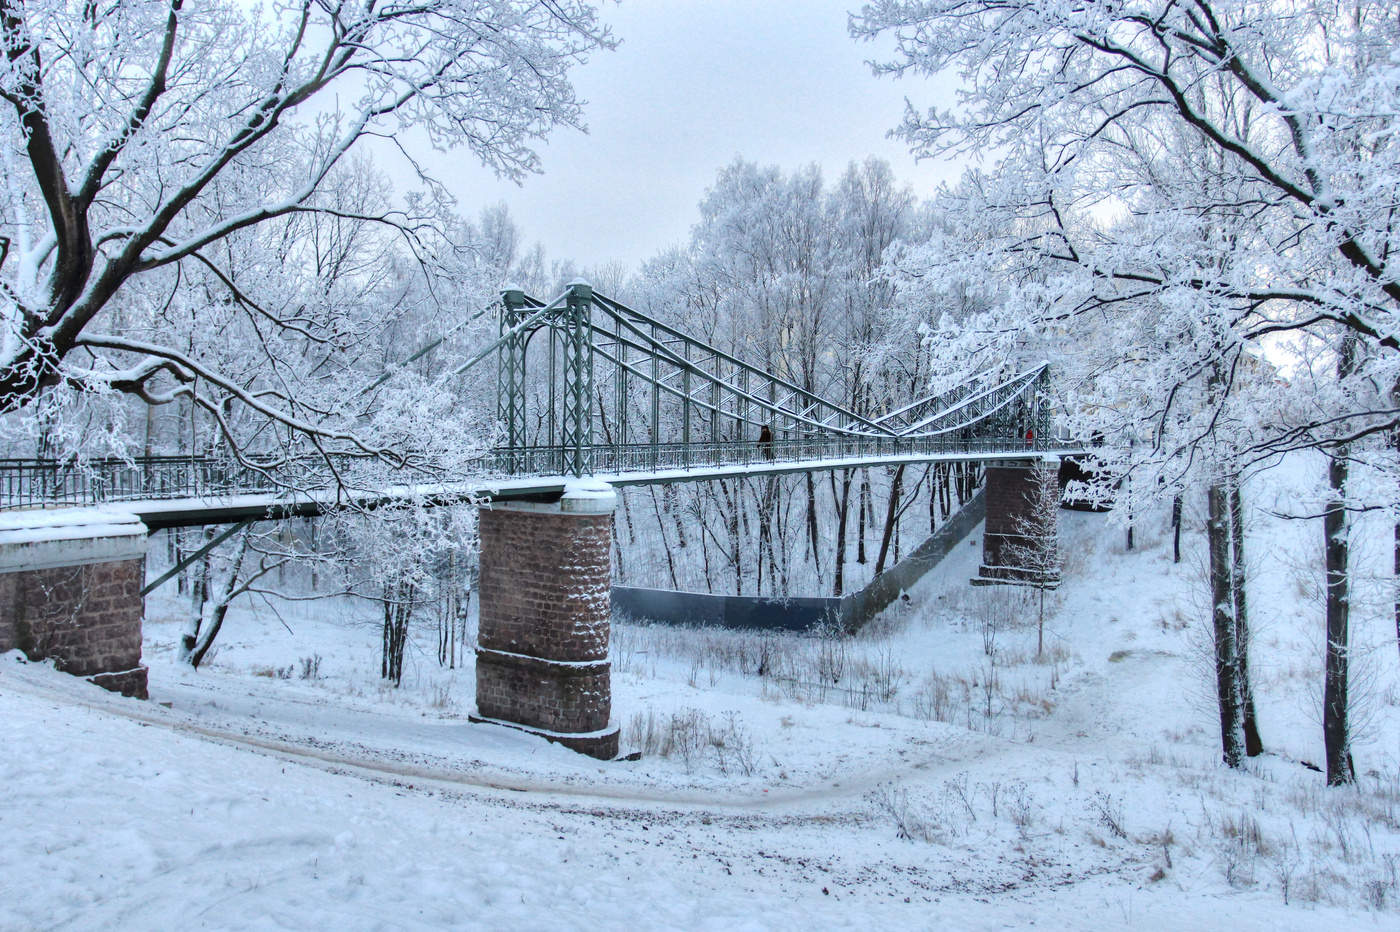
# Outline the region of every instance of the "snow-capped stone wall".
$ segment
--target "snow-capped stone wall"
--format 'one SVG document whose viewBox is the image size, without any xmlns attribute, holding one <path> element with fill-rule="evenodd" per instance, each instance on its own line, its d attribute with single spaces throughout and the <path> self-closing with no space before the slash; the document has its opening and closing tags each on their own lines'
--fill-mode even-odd
<svg viewBox="0 0 1400 932">
<path fill-rule="evenodd" d="M 480 612 L 477 658 L 477 706 L 480 719 L 522 727 L 589 755 L 610 760 L 618 753 L 618 729 L 611 724 L 610 665 L 608 659 L 610 623 L 610 557 L 613 498 L 592 494 L 577 501 L 567 495 L 559 505 L 512 505 L 483 509 L 480 516 L 481 553 Z"/>
<path fill-rule="evenodd" d="M 133 516 L 93 509 L 58 510 L 0 514 L 0 651 L 19 649 L 33 660 L 54 660 L 59 668 L 127 696 L 147 698 L 147 670 L 141 663 L 146 528 Z"/>
</svg>

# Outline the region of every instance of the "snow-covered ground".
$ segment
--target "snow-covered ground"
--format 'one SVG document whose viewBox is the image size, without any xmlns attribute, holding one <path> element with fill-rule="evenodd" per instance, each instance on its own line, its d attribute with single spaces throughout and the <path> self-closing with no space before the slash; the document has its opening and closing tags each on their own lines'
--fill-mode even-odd
<svg viewBox="0 0 1400 932">
<path fill-rule="evenodd" d="M 870 631 L 848 641 L 617 626 L 614 641 L 614 707 L 628 744 L 647 752 L 639 762 L 598 763 L 501 727 L 471 724 L 472 669 L 442 670 L 425 631 L 401 690 L 379 685 L 379 635 L 373 613 L 352 604 L 243 605 L 229 617 L 214 660 L 196 674 L 175 660 L 179 605 L 168 595 L 149 601 L 146 635 L 152 702 L 126 701 L 42 666 L 0 657 L 0 786 L 0 928 L 695 928 L 890 927 L 1395 928 L 1400 889 L 1400 696 L 1387 576 L 1376 579 L 1356 618 L 1363 719 L 1355 744 L 1360 786 L 1332 791 L 1302 761 L 1320 762 L 1321 609 L 1316 597 L 1318 524 L 1271 517 L 1307 479 L 1305 461 L 1251 489 L 1255 685 L 1267 755 L 1237 774 L 1221 767 L 1208 681 L 1199 521 L 1187 526 L 1184 562 L 1174 566 L 1163 515 L 1144 517 L 1133 553 L 1104 516 L 1062 513 L 1066 582 L 1047 606 L 1045 655 L 1037 660 L 1033 595 L 967 586 L 981 552 L 977 533 Z M 1363 555 L 1383 566 L 1389 526 L 1362 525 Z"/>
</svg>

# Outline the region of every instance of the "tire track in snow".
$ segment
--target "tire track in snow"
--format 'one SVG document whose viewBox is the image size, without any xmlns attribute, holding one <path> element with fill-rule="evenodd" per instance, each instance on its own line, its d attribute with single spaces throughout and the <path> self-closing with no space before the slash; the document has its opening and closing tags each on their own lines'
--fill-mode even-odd
<svg viewBox="0 0 1400 932">
<path fill-rule="evenodd" d="M 54 674 L 48 666 L 35 665 L 0 672 L 0 684 L 35 699 L 62 703 L 226 745 L 237 746 L 293 763 L 408 789 L 431 783 L 443 789 L 471 788 L 492 793 L 507 802 L 517 793 L 556 798 L 559 803 L 589 800 L 645 806 L 649 804 L 714 812 L 760 813 L 807 804 L 834 803 L 858 800 L 881 784 L 905 778 L 929 779 L 962 768 L 973 756 L 981 764 L 1025 747 L 970 734 L 945 743 L 947 753 L 931 754 L 875 770 L 853 773 L 800 789 L 721 796 L 700 791 L 570 782 L 501 773 L 468 773 L 352 755 L 329 748 L 318 748 L 294 739 L 280 740 L 202 724 L 162 707 L 142 706 L 111 694 L 83 695 L 92 686 L 74 677 L 72 690 L 49 680 Z M 28 669 L 42 670 L 43 676 L 29 675 Z"/>
</svg>

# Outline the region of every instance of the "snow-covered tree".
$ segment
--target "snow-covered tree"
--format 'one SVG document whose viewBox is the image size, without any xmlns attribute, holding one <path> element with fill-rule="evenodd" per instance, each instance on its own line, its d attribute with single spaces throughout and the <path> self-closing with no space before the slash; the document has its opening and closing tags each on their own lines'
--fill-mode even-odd
<svg viewBox="0 0 1400 932">
<path fill-rule="evenodd" d="M 996 167 L 971 177 L 945 201 L 962 239 L 939 237 L 901 266 L 907 282 L 935 293 L 972 282 L 996 283 L 995 308 L 975 321 L 973 341 L 935 328 L 934 339 L 1008 353 L 1030 335 L 1074 342 L 1062 384 L 1067 422 L 1080 433 L 1143 438 L 1117 466 L 1161 475 L 1167 493 L 1197 470 L 1224 478 L 1279 451 L 1320 446 L 1332 457 L 1328 505 L 1327 743 L 1329 782 L 1346 780 L 1346 461 L 1397 424 L 1393 389 L 1400 374 L 1400 286 L 1393 260 L 1395 203 L 1400 193 L 1400 83 L 1393 52 L 1400 29 L 1395 3 L 1193 2 L 1068 3 L 1063 0 L 883 0 L 866 4 L 851 22 L 857 36 L 893 35 L 898 51 L 877 71 L 959 74 L 965 89 L 954 108 L 907 113 L 902 131 L 918 153 L 929 155 L 992 155 Z M 1267 356 L 1295 367 L 1294 391 L 1263 408 L 1240 403 L 1239 376 Z M 1228 435 L 1220 426 L 1231 419 L 1242 428 Z"/>
<path fill-rule="evenodd" d="M 251 6 L 235 2 L 186 4 L 179 0 L 117 0 L 108 4 L 0 1 L 0 158 L 6 183 L 0 189 L 0 232 L 14 243 L 0 274 L 0 307 L 6 320 L 0 350 L 0 412 L 24 410 L 57 388 L 89 395 L 130 394 L 152 405 L 181 400 L 198 407 L 239 447 L 226 422 L 235 408 L 320 452 L 382 453 L 387 445 L 360 434 L 366 405 L 349 384 L 330 385 L 369 331 L 336 309 L 336 284 L 363 285 L 355 269 L 364 242 L 387 232 L 410 263 L 426 269 L 445 259 L 443 191 L 426 178 L 426 194 L 395 201 L 376 188 L 334 183 L 352 157 L 386 141 L 406 153 L 416 143 L 462 148 L 499 173 L 515 178 L 538 168 L 531 144 L 557 125 L 579 125 L 581 111 L 567 75 L 590 51 L 612 44 L 589 4 L 577 0 L 543 4 L 521 0 L 435 0 L 409 5 L 381 2 Z M 206 297 L 185 310 L 192 325 L 179 340 L 123 327 L 123 305 L 140 298 L 192 302 L 190 279 Z M 310 280 L 331 290 L 293 289 L 290 302 L 278 276 L 238 273 L 283 237 L 288 263 L 338 253 L 351 267 L 317 269 Z M 263 373 L 251 382 L 210 357 L 227 316 L 242 318 L 253 355 L 266 351 Z M 313 392 L 299 376 L 311 372 L 322 388 Z"/>
</svg>

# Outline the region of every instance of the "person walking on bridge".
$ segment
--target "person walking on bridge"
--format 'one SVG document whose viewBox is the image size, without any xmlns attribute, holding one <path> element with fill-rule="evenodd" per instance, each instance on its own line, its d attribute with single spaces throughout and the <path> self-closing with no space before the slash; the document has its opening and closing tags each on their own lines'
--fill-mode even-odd
<svg viewBox="0 0 1400 932">
<path fill-rule="evenodd" d="M 769 425 L 766 424 L 761 427 L 758 443 L 763 455 L 766 460 L 772 461 L 774 458 L 773 439 L 773 435 Z"/>
</svg>

